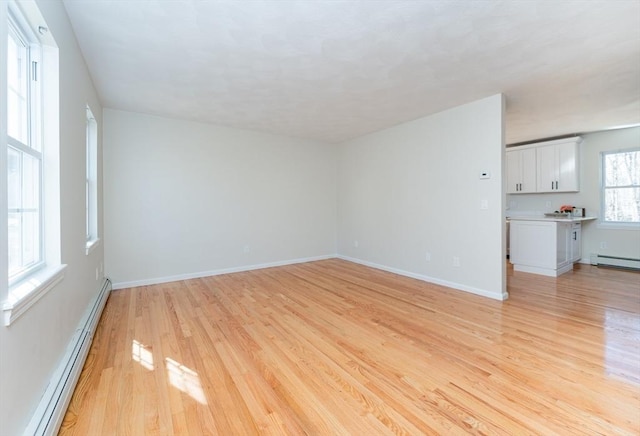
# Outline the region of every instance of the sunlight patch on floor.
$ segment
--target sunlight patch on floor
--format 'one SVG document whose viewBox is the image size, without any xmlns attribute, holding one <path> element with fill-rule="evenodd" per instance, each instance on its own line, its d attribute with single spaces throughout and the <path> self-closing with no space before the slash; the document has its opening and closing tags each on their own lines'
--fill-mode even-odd
<svg viewBox="0 0 640 436">
<path fill-rule="evenodd" d="M 195 400 L 204 405 L 208 404 L 200 382 L 198 374 L 194 371 L 170 358 L 165 358 L 165 363 L 170 384 L 190 396 Z"/>
<path fill-rule="evenodd" d="M 132 356 L 133 360 L 137 362 L 146 369 L 152 371 L 154 370 L 154 366 L 152 353 L 150 348 L 133 339 L 132 346 Z"/>
</svg>

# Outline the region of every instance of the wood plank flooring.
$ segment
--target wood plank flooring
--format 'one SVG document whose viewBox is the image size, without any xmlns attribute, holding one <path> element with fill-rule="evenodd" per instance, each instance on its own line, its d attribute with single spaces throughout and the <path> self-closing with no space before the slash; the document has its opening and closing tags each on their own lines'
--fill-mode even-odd
<svg viewBox="0 0 640 436">
<path fill-rule="evenodd" d="M 468 434 L 640 434 L 640 273 L 583 266 L 556 279 L 508 271 L 510 300 L 499 302 L 334 259 L 111 292 L 87 361 L 61 428 L 61 435 L 301 435 Z"/>
</svg>

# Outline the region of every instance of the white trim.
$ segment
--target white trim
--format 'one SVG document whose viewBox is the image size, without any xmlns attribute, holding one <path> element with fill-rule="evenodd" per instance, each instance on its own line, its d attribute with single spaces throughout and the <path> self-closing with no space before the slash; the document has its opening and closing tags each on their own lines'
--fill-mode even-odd
<svg viewBox="0 0 640 436">
<path fill-rule="evenodd" d="M 591 253 L 591 265 L 602 266 L 617 267 L 639 271 L 640 269 L 640 258 L 635 258 L 612 256 L 604 255 L 595 253 Z"/>
<path fill-rule="evenodd" d="M 48 292 L 64 279 L 64 271 L 67 265 L 63 264 L 52 267 L 47 267 L 31 275 L 27 278 L 14 286 L 10 288 L 7 300 L 3 303 L 2 308 L 4 315 L 4 325 L 8 326 L 23 314 Z"/>
<path fill-rule="evenodd" d="M 640 228 L 640 223 L 632 222 L 622 222 L 602 221 L 602 220 L 598 222 L 597 227 L 598 229 L 615 230 L 629 230 L 638 231 Z"/>
<path fill-rule="evenodd" d="M 494 293 L 486 290 L 410 272 L 338 254 L 303 258 L 260 264 L 193 273 L 162 277 L 151 279 L 113 283 L 113 290 L 142 286 L 152 285 L 183 280 L 254 270 L 295 264 L 336 258 L 404 276 L 462 291 L 501 301 L 508 299 L 508 292 L 502 292 L 499 297 Z"/>
<path fill-rule="evenodd" d="M 103 284 L 93 303 L 89 305 L 70 341 L 65 354 L 54 372 L 37 408 L 24 432 L 25 435 L 44 436 L 52 436 L 57 434 L 72 396 L 90 348 L 97 325 L 111 290 L 109 279 L 104 279 Z"/>
<path fill-rule="evenodd" d="M 101 242 L 100 238 L 94 238 L 96 239 L 92 239 L 86 242 L 86 247 L 85 251 L 86 255 L 89 255 L 98 245 L 99 247 L 100 240 Z"/>
<path fill-rule="evenodd" d="M 557 277 L 569 271 L 573 270 L 573 263 L 560 268 L 559 269 L 545 268 L 533 266 L 514 264 L 514 271 L 536 274 L 542 275 L 550 277 Z"/>
<path fill-rule="evenodd" d="M 190 273 L 140 280 L 121 282 L 115 282 L 111 285 L 113 290 L 142 286 L 152 285 L 170 282 L 199 278 L 239 272 L 296 264 L 335 258 L 340 256 L 333 254 L 305 258 L 301 258 L 267 263 L 242 266 L 215 270 Z"/>
<path fill-rule="evenodd" d="M 490 291 L 453 282 L 402 270 L 346 256 L 340 255 L 336 255 L 337 258 L 381 270 L 412 278 L 458 290 L 467 292 L 501 301 L 507 300 L 508 296 L 507 292 L 501 292 L 499 296 L 495 293 Z"/>
<path fill-rule="evenodd" d="M 638 230 L 640 227 L 640 222 L 618 221 L 607 221 L 605 216 L 606 214 L 606 189 L 631 188 L 638 188 L 640 185 L 612 186 L 606 186 L 606 156 L 617 154 L 640 152 L 640 148 L 636 147 L 631 148 L 612 150 L 604 150 L 599 153 L 600 165 L 599 183 L 600 183 L 599 191 L 600 199 L 600 218 L 596 228 L 610 230 Z"/>
</svg>

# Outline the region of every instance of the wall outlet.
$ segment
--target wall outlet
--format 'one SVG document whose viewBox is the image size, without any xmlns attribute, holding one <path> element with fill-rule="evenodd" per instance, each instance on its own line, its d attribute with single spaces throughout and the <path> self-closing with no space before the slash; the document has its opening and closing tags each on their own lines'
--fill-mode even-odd
<svg viewBox="0 0 640 436">
<path fill-rule="evenodd" d="M 606 241 L 602 241 L 601 243 L 600 241 L 600 249 L 608 249 L 608 243 Z"/>
<path fill-rule="evenodd" d="M 358 248 L 359 246 L 359 242 L 358 240 L 354 240 L 353 245 L 354 248 Z"/>
<path fill-rule="evenodd" d="M 460 258 L 456 256 L 454 256 L 452 262 L 453 267 L 460 267 Z"/>
<path fill-rule="evenodd" d="M 483 210 L 487 210 L 488 208 L 488 200 L 484 199 L 483 198 L 480 202 L 480 209 Z"/>
<path fill-rule="evenodd" d="M 251 252 L 251 248 L 250 245 L 245 245 L 244 248 L 244 253 L 248 254 L 249 253 Z"/>
<path fill-rule="evenodd" d="M 430 260 L 431 262 L 431 254 L 430 252 L 426 252 L 425 259 L 425 260 L 429 262 Z"/>
<path fill-rule="evenodd" d="M 545 204 L 545 209 L 547 210 L 551 210 L 551 201 L 546 201 Z"/>
</svg>

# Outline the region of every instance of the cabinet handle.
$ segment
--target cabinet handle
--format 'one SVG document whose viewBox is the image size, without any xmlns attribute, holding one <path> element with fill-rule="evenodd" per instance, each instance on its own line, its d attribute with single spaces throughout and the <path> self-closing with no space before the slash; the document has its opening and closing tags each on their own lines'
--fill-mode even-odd
<svg viewBox="0 0 640 436">
<path fill-rule="evenodd" d="M 577 240 L 577 233 L 575 230 L 573 233 L 573 240 Z"/>
<path fill-rule="evenodd" d="M 556 180 L 555 185 L 556 191 L 558 188 L 558 180 L 557 182 Z"/>
<path fill-rule="evenodd" d="M 554 188 L 554 183 L 552 180 L 551 187 L 552 191 Z"/>
</svg>

